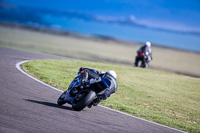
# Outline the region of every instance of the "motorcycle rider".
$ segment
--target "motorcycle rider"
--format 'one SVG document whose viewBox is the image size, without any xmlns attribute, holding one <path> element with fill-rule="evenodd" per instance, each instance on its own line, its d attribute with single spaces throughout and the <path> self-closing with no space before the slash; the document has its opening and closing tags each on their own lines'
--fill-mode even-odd
<svg viewBox="0 0 200 133">
<path fill-rule="evenodd" d="M 82 68 L 82 66 L 79 70 L 78 74 L 81 74 L 83 81 L 80 85 L 77 85 L 81 88 L 87 87 L 91 87 L 94 88 L 100 92 L 98 94 L 100 95 L 101 99 L 97 99 L 97 97 L 92 104 L 95 106 L 102 100 L 106 100 L 112 94 L 116 92 L 117 90 L 118 84 L 116 78 L 116 72 L 112 70 L 106 71 L 108 72 L 98 71 L 93 69 L 87 68 Z M 65 101 L 70 104 L 72 104 L 73 100 L 73 97 L 66 91 Z"/>
<path fill-rule="evenodd" d="M 147 57 L 148 61 L 147 59 L 148 63 L 153 59 L 152 56 L 151 44 L 152 43 L 148 41 L 145 43 L 146 44 L 142 46 L 137 52 L 137 54 L 144 52 Z M 138 57 L 136 55 L 135 63 L 135 67 L 136 65 L 137 60 L 138 62 Z"/>
</svg>

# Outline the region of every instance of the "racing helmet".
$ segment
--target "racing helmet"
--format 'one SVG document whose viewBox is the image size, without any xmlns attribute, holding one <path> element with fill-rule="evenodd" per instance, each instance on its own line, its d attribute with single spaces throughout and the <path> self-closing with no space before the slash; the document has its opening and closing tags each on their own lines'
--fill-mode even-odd
<svg viewBox="0 0 200 133">
<path fill-rule="evenodd" d="M 116 72 L 114 70 L 110 70 L 105 73 L 107 73 L 111 75 L 115 78 L 117 77 Z"/>
<path fill-rule="evenodd" d="M 151 42 L 147 41 L 145 44 L 146 46 L 151 47 Z"/>
</svg>

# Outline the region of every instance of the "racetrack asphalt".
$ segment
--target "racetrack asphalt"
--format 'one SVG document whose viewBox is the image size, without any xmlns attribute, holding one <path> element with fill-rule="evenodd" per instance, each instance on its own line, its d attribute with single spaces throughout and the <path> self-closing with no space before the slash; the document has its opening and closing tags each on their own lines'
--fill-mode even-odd
<svg viewBox="0 0 200 133">
<path fill-rule="evenodd" d="M 99 106 L 98 107 L 86 108 L 82 111 L 78 112 L 73 110 L 69 104 L 65 104 L 64 106 L 58 106 L 56 103 L 57 99 L 61 94 L 62 92 L 52 89 L 28 77 L 18 70 L 15 66 L 17 63 L 25 60 L 46 59 L 52 59 L 73 60 L 68 58 L 44 54 L 39 54 L 26 52 L 0 47 L 0 133 L 64 133 L 62 132 L 70 133 L 68 132 L 77 133 L 79 132 L 84 133 L 169 133 L 182 132 L 182 131 L 171 128 L 157 124 L 133 117 Z"/>
</svg>

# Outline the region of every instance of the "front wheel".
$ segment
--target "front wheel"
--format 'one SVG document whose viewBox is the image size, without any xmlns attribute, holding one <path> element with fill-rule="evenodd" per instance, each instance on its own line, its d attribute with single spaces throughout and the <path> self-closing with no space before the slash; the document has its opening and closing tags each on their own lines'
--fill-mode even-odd
<svg viewBox="0 0 200 133">
<path fill-rule="evenodd" d="M 64 101 L 66 95 L 66 91 L 64 92 L 63 92 L 61 96 L 58 98 L 57 103 L 57 104 L 62 106 L 62 105 L 66 103 L 65 99 Z"/>
<path fill-rule="evenodd" d="M 82 110 L 87 106 L 92 103 L 95 97 L 96 97 L 96 93 L 93 91 L 91 91 L 88 93 L 87 94 L 84 98 L 79 101 L 76 102 L 75 100 L 72 104 L 72 109 L 76 111 L 81 111 Z"/>
<path fill-rule="evenodd" d="M 149 67 L 148 62 L 145 62 L 145 66 L 143 67 L 148 68 Z"/>
</svg>

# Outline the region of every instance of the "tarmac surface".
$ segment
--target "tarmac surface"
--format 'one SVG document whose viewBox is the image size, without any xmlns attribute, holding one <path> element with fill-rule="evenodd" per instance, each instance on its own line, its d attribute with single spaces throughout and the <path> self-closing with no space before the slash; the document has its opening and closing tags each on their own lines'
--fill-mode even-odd
<svg viewBox="0 0 200 133">
<path fill-rule="evenodd" d="M 70 132 L 75 133 L 81 132 L 82 133 L 168 133 L 183 132 L 178 130 L 157 124 L 150 122 L 134 117 L 127 115 L 99 106 L 98 107 L 86 108 L 82 111 L 78 112 L 73 110 L 69 104 L 65 104 L 64 106 L 58 106 L 56 103 L 58 98 L 62 92 L 52 89 L 34 80 L 21 72 L 17 69 L 15 65 L 19 62 L 26 60 L 45 59 L 58 59 L 71 60 L 73 59 L 56 56 L 44 54 L 39 54 L 26 52 L 0 47 L 0 133 L 61 133 L 65 132 L 68 133 Z"/>
</svg>

